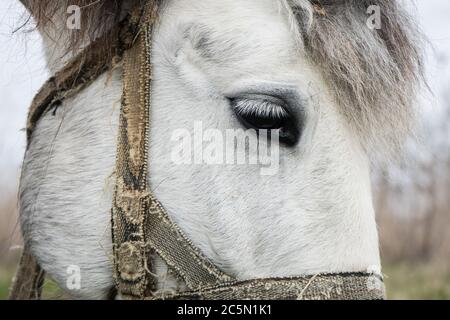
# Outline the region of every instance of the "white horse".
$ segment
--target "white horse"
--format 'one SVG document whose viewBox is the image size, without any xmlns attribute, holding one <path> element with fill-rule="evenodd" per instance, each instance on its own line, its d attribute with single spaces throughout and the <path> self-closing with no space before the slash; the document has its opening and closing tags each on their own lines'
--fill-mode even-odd
<svg viewBox="0 0 450 320">
<path fill-rule="evenodd" d="M 377 230 L 371 194 L 369 155 L 375 150 L 393 154 L 398 148 L 412 125 L 414 96 L 421 77 L 420 38 L 404 9 L 395 1 L 229 0 L 166 0 L 161 9 L 153 40 L 154 83 L 152 93 L 149 174 L 151 188 L 173 219 L 200 250 L 218 267 L 239 279 L 381 270 Z M 112 251 L 110 224 L 121 85 L 121 69 L 119 65 L 53 111 L 45 114 L 38 124 L 24 162 L 20 193 L 21 223 L 25 239 L 41 265 L 63 289 L 74 265 L 80 267 L 81 287 L 69 292 L 77 298 L 105 299 L 113 286 Z M 194 124 L 200 122 L 205 129 L 238 129 L 250 126 L 282 128 L 292 139 L 280 143 L 278 173 L 261 176 L 261 165 L 177 164 L 171 161 L 174 147 L 173 132 L 186 128 L 193 136 Z M 25 1 L 37 21 L 44 42 L 49 70 L 56 72 L 76 51 L 74 44 L 83 46 L 122 17 L 134 1 L 126 1 L 119 7 L 105 0 L 82 9 L 81 30 L 69 30 L 66 26 L 68 4 L 87 1 L 31 1 Z M 160 290 L 176 290 L 180 286 L 159 257 L 154 257 Z M 378 5 L 381 29 L 372 29 L 367 12 L 369 4 Z M 97 7 L 109 8 L 109 17 Z"/>
</svg>

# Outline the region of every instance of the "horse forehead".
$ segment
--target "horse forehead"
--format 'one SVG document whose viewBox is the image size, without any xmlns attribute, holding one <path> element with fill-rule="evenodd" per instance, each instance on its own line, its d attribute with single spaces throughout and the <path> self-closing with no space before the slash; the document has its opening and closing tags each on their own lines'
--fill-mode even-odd
<svg viewBox="0 0 450 320">
<path fill-rule="evenodd" d="M 219 22 L 223 19 L 236 18 L 254 19 L 260 17 L 267 20 L 269 16 L 279 12 L 281 7 L 280 5 L 284 0 L 247 0 L 243 1 L 229 0 L 223 0 L 219 1 L 215 0 L 177 0 L 166 3 L 166 9 L 173 10 L 172 12 L 183 12 L 183 14 L 191 14 L 200 19 L 208 17 Z"/>
<path fill-rule="evenodd" d="M 163 18 L 169 22 L 172 28 L 176 26 L 176 30 L 170 30 L 180 34 L 185 40 L 189 40 L 194 48 L 202 55 L 209 55 L 216 54 L 220 56 L 231 58 L 237 56 L 241 58 L 253 53 L 265 54 L 267 56 L 280 55 L 280 50 L 292 52 L 296 42 L 290 28 L 287 16 L 280 6 L 279 1 L 267 0 L 255 0 L 237 1 L 225 0 L 221 1 L 213 0 L 182 0 L 170 3 Z M 173 23 L 174 18 L 178 23 Z"/>
</svg>

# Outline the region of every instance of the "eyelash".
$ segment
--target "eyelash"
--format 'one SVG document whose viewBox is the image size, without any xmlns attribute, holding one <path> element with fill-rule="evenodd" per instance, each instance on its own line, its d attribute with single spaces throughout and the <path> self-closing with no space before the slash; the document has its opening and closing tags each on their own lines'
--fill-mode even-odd
<svg viewBox="0 0 450 320">
<path fill-rule="evenodd" d="M 280 105 L 270 101 L 262 99 L 260 100 L 244 98 L 235 98 L 237 99 L 232 99 L 235 112 L 242 115 L 259 117 L 268 119 L 281 120 L 288 118 L 289 116 L 285 108 Z"/>
</svg>

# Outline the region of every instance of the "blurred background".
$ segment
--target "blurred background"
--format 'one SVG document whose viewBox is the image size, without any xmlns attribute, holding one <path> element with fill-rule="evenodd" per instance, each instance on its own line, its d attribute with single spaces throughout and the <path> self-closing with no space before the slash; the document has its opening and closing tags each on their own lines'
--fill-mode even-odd
<svg viewBox="0 0 450 320">
<path fill-rule="evenodd" d="M 381 251 L 388 295 L 389 299 L 450 299 L 450 18 L 450 2 L 446 0 L 403 1 L 418 18 L 419 25 L 428 37 L 430 42 L 427 52 L 427 74 L 432 93 L 423 92 L 420 102 L 423 110 L 422 125 L 415 138 L 408 143 L 405 159 L 400 164 L 377 168 L 373 173 L 374 195 L 381 241 Z M 0 299 L 6 298 L 9 285 L 19 256 L 21 245 L 17 220 L 17 188 L 25 142 L 24 129 L 27 109 L 33 96 L 48 77 L 39 36 L 28 27 L 20 28 L 27 19 L 27 15 L 17 0 L 1 0 L 0 5 L 0 100 Z M 53 285 L 47 284 L 46 297 L 54 298 L 61 297 Z"/>
</svg>

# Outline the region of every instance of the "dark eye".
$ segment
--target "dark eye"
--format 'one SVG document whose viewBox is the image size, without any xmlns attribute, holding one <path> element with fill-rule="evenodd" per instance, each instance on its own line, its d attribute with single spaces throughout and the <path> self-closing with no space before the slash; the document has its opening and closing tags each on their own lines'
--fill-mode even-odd
<svg viewBox="0 0 450 320">
<path fill-rule="evenodd" d="M 279 129 L 279 133 L 280 141 L 289 145 L 293 145 L 298 142 L 299 136 L 300 136 L 295 119 L 289 112 L 286 103 L 281 99 L 276 97 L 258 94 L 248 94 L 230 99 L 233 109 L 239 120 L 245 127 L 259 130 L 263 129 L 270 130 L 275 130 Z"/>
</svg>

